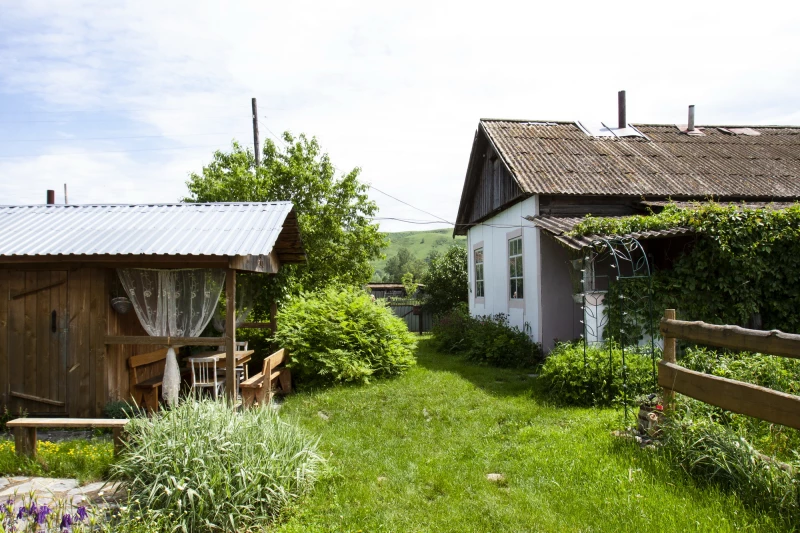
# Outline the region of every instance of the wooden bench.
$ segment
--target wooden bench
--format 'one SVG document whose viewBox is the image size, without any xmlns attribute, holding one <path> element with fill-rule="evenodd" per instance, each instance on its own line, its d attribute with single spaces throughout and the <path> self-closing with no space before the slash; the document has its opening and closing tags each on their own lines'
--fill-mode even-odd
<svg viewBox="0 0 800 533">
<path fill-rule="evenodd" d="M 8 422 L 7 427 L 12 428 L 14 433 L 16 453 L 21 456 L 35 458 L 37 453 L 37 428 L 112 428 L 115 454 L 120 451 L 122 443 L 122 431 L 130 420 L 124 419 L 100 419 L 78 418 L 18 418 Z"/>
<path fill-rule="evenodd" d="M 288 356 L 283 348 L 265 358 L 261 372 L 240 383 L 243 407 L 249 407 L 257 403 L 263 406 L 271 401 L 275 384 L 279 384 L 283 394 L 291 393 L 291 374 L 288 368 L 279 366 L 288 361 Z"/>
<path fill-rule="evenodd" d="M 138 355 L 131 356 L 128 360 L 128 364 L 130 376 L 130 393 L 137 405 L 151 411 L 157 410 L 159 402 L 159 389 L 163 383 L 163 374 L 168 349 L 164 348 L 159 350 Z M 160 365 L 159 373 L 147 379 L 141 380 L 141 376 L 148 365 Z"/>
</svg>

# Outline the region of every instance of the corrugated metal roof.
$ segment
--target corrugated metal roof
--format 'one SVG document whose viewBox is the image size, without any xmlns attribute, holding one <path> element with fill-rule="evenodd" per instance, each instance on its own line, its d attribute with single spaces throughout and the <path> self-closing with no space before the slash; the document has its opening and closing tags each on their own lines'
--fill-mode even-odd
<svg viewBox="0 0 800 533">
<path fill-rule="evenodd" d="M 266 255 L 271 252 L 294 206 L 289 202 L 267 203 L 165 204 L 123 205 L 60 205 L 0 206 L 0 256 L 107 255 L 231 256 Z"/>
<path fill-rule="evenodd" d="M 493 119 L 482 119 L 480 124 L 513 174 L 523 191 L 530 194 L 617 195 L 628 196 L 772 198 L 800 198 L 800 127 L 746 126 L 759 132 L 759 136 L 731 135 L 709 126 L 704 127 L 704 136 L 698 137 L 681 134 L 677 127 L 668 125 L 633 125 L 647 137 L 608 138 L 587 136 L 574 122 L 541 123 Z"/>
<path fill-rule="evenodd" d="M 785 209 L 797 205 L 797 202 L 768 202 L 749 201 L 745 202 L 719 202 L 719 204 L 724 206 L 731 205 L 747 209 L 765 209 L 776 210 Z M 659 208 L 663 208 L 671 204 L 682 209 L 692 209 L 700 206 L 704 204 L 703 202 L 691 201 L 655 200 L 641 200 L 640 203 L 645 206 Z"/>
<path fill-rule="evenodd" d="M 584 218 L 576 217 L 563 217 L 537 216 L 535 217 L 524 217 L 553 236 L 553 237 L 571 248 L 578 250 L 591 246 L 595 240 L 602 237 L 596 235 L 571 237 L 567 234 Z M 638 232 L 617 236 L 622 238 L 631 237 L 641 240 L 655 238 L 663 238 L 677 236 L 692 233 L 690 228 L 679 227 L 670 229 Z M 617 217 L 606 217 L 609 218 L 619 218 Z"/>
</svg>

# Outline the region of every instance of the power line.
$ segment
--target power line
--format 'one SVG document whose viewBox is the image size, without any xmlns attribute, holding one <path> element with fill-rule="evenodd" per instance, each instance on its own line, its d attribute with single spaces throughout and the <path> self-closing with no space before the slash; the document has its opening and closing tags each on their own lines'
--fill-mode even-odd
<svg viewBox="0 0 800 533">
<path fill-rule="evenodd" d="M 442 222 L 446 223 L 450 225 L 456 225 L 434 214 L 417 207 L 411 204 L 389 194 L 377 188 L 373 185 L 367 184 L 368 187 L 397 201 L 414 209 L 436 218 Z"/>
<path fill-rule="evenodd" d="M 123 150 L 94 151 L 67 153 L 45 153 L 33 154 L 11 155 L 0 155 L 0 158 L 26 158 L 46 156 L 64 156 L 87 155 L 113 153 L 130 153 L 137 152 L 160 151 L 175 151 L 193 149 L 206 149 L 215 148 L 219 149 L 219 144 L 213 145 L 201 145 L 166 148 L 153 148 L 145 149 Z"/>
</svg>

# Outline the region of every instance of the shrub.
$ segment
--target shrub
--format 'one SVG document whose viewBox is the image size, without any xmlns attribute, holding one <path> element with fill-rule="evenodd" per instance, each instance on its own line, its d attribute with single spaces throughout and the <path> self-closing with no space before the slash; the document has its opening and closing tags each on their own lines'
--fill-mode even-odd
<svg viewBox="0 0 800 533">
<path fill-rule="evenodd" d="M 395 316 L 383 302 L 373 302 L 367 293 L 357 288 L 331 287 L 312 293 L 306 293 L 291 299 L 278 315 L 277 343 L 290 351 L 292 372 L 304 386 L 318 386 L 339 383 L 367 383 L 371 377 L 380 378 L 400 374 L 415 364 L 413 352 L 416 346 L 416 339 L 408 330 L 403 320 Z"/>
<path fill-rule="evenodd" d="M 515 327 L 509 326 L 507 316 L 503 314 L 476 318 L 471 317 L 465 305 L 460 305 L 450 311 L 437 317 L 433 326 L 434 344 L 437 349 L 445 352 L 463 354 L 470 360 L 500 367 L 518 367 L 533 366 L 541 360 L 541 347 L 531 340 L 528 334 Z"/>
<path fill-rule="evenodd" d="M 104 413 L 106 417 L 113 419 L 126 419 L 145 415 L 146 413 L 143 408 L 125 401 L 110 401 L 104 407 Z"/>
<path fill-rule="evenodd" d="M 431 260 L 428 270 L 422 278 L 422 282 L 425 286 L 425 307 L 437 315 L 448 312 L 462 304 L 466 304 L 468 297 L 467 250 L 459 246 L 451 246 L 444 255 L 435 255 Z"/>
<path fill-rule="evenodd" d="M 582 342 L 559 344 L 553 349 L 541 368 L 538 383 L 549 396 L 562 404 L 584 406 L 606 406 L 623 401 L 624 383 L 622 369 L 622 350 L 615 346 L 609 347 L 587 346 L 584 359 L 584 347 Z M 650 356 L 626 350 L 625 357 L 627 380 L 627 397 L 629 402 L 638 396 L 654 391 L 653 368 Z"/>
<path fill-rule="evenodd" d="M 277 516 L 284 506 L 312 488 L 324 461 L 317 453 L 316 443 L 295 426 L 280 419 L 273 409 L 260 408 L 237 412 L 225 402 L 205 400 L 187 400 L 171 410 L 163 410 L 150 418 L 133 418 L 127 426 L 128 438 L 120 458 L 112 467 L 112 478 L 123 481 L 130 492 L 131 520 L 148 512 L 149 519 L 157 522 L 169 516 L 170 531 L 196 532 L 211 531 L 259 531 Z"/>
</svg>

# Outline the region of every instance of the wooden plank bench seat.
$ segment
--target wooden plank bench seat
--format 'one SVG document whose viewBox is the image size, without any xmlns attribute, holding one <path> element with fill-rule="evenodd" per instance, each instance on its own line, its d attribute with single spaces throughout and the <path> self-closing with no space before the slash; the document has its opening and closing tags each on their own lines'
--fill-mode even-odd
<svg viewBox="0 0 800 533">
<path fill-rule="evenodd" d="M 256 403 L 264 405 L 270 402 L 274 393 L 274 385 L 279 384 L 282 393 L 287 394 L 291 392 L 291 374 L 289 369 L 282 365 L 289 359 L 285 349 L 281 349 L 264 359 L 261 372 L 240 383 L 243 407 L 250 407 Z"/>
<path fill-rule="evenodd" d="M 131 356 L 128 360 L 128 364 L 130 376 L 130 391 L 135 403 L 149 411 L 157 410 L 158 407 L 159 391 L 163 383 L 163 374 L 166 361 L 166 356 L 168 349 L 165 348 L 143 354 Z M 142 375 L 145 374 L 145 369 L 153 365 L 157 365 L 155 370 L 157 374 L 147 379 L 142 379 Z"/>
<path fill-rule="evenodd" d="M 15 440 L 15 450 L 18 455 L 35 458 L 37 453 L 37 428 L 112 428 L 115 453 L 119 451 L 121 446 L 122 431 L 130 420 L 124 419 L 102 419 L 80 418 L 18 418 L 8 422 L 6 426 L 13 429 Z"/>
</svg>

